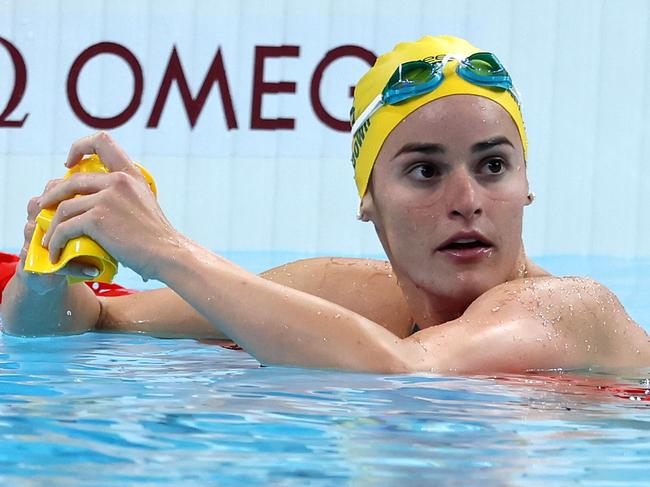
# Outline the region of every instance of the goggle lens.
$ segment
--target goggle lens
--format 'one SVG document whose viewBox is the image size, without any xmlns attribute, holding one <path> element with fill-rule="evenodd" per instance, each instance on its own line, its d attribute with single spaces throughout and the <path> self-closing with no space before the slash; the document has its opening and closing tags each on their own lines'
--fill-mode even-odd
<svg viewBox="0 0 650 487">
<path fill-rule="evenodd" d="M 512 88 L 512 82 L 510 77 L 505 69 L 498 59 L 492 53 L 481 52 L 471 55 L 459 63 L 457 70 L 458 74 L 463 78 L 468 81 L 478 85 L 491 87 L 503 90 L 508 90 Z"/>
<path fill-rule="evenodd" d="M 433 63 L 429 63 L 422 61 L 415 61 L 402 64 L 390 78 L 382 94 L 383 102 L 389 104 L 395 104 L 418 95 L 434 89 L 442 80 L 442 66 L 440 62 Z"/>
<path fill-rule="evenodd" d="M 492 75 L 504 73 L 505 71 L 503 67 L 495 56 L 490 53 L 477 53 L 468 57 L 465 61 L 465 65 L 475 73 L 481 75 Z"/>
</svg>

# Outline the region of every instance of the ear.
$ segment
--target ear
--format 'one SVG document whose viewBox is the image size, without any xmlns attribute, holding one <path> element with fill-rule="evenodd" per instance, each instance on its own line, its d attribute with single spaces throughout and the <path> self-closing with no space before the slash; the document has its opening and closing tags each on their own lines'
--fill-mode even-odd
<svg viewBox="0 0 650 487">
<path fill-rule="evenodd" d="M 534 192 L 529 192 L 527 196 L 526 202 L 525 202 L 524 206 L 528 206 L 534 201 L 536 196 Z"/>
<path fill-rule="evenodd" d="M 358 212 L 357 217 L 360 221 L 367 222 L 371 221 L 374 214 L 374 203 L 371 189 L 369 188 L 361 200 L 359 204 L 359 208 Z"/>
</svg>

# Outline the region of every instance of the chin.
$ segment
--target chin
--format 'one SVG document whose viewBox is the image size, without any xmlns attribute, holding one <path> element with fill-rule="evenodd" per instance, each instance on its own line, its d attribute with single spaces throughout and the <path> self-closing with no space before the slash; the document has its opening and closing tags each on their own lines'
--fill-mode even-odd
<svg viewBox="0 0 650 487">
<path fill-rule="evenodd" d="M 463 302 L 469 304 L 483 294 L 496 286 L 506 281 L 504 280 L 495 279 L 493 272 L 489 270 L 476 271 L 458 272 L 428 285 L 422 286 L 424 288 L 428 288 L 431 293 L 435 295 L 441 296 L 451 301 Z"/>
</svg>

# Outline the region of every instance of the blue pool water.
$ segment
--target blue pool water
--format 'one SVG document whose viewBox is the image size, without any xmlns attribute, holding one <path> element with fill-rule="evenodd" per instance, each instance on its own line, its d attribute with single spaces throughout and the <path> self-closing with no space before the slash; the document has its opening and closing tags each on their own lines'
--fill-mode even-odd
<svg viewBox="0 0 650 487">
<path fill-rule="evenodd" d="M 650 453 L 650 402 L 638 400 L 650 385 L 650 370 L 623 371 L 608 376 L 592 371 L 580 376 L 445 377 L 432 375 L 384 376 L 261 366 L 247 354 L 189 340 L 165 340 L 133 335 L 88 334 L 75 337 L 32 339 L 0 337 L 0 485 L 337 485 L 342 484 L 401 485 L 406 482 L 418 485 L 546 486 L 553 485 L 648 485 Z M 633 317 L 648 328 L 650 321 L 650 260 L 563 258 L 538 259 L 541 264 L 554 272 L 595 276 L 617 292 Z M 278 263 L 267 258 L 234 256 L 254 271 Z"/>
</svg>

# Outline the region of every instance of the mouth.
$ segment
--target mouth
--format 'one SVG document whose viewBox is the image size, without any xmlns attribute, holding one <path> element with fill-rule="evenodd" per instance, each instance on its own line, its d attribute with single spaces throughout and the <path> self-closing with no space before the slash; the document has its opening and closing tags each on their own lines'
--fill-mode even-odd
<svg viewBox="0 0 650 487">
<path fill-rule="evenodd" d="M 474 260 L 491 254 L 495 246 L 487 239 L 477 232 L 470 232 L 468 233 L 456 234 L 444 242 L 437 250 L 442 253 L 457 260 Z"/>
</svg>

